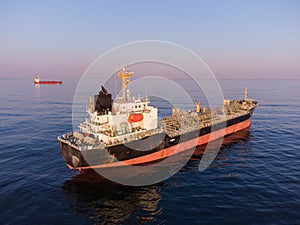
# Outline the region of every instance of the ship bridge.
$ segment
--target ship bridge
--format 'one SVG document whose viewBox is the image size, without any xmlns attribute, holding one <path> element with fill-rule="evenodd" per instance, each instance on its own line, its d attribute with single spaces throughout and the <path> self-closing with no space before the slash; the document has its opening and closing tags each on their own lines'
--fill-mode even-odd
<svg viewBox="0 0 300 225">
<path fill-rule="evenodd" d="M 129 139 L 125 136 L 131 135 L 133 133 L 149 131 L 152 132 L 157 132 L 158 126 L 158 108 L 149 105 L 150 102 L 148 97 L 143 98 L 130 96 L 128 88 L 130 80 L 129 79 L 133 74 L 133 72 L 129 72 L 128 67 L 122 69 L 118 69 L 118 75 L 122 80 L 122 96 L 118 97 L 113 101 L 110 93 L 101 85 L 102 89 L 99 94 L 94 96 L 94 101 L 91 95 L 89 99 L 89 106 L 87 111 L 89 115 L 86 119 L 86 121 L 80 125 L 80 128 L 83 133 L 92 133 L 99 140 L 108 140 L 112 137 L 116 138 Z"/>
</svg>

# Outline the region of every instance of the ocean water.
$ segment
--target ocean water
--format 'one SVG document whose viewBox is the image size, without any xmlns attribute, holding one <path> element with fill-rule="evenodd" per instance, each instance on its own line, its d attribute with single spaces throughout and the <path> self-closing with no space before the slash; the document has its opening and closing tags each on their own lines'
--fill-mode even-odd
<svg viewBox="0 0 300 225">
<path fill-rule="evenodd" d="M 195 156 L 174 176 L 160 183 L 142 187 L 130 187 L 116 184 L 104 179 L 99 178 L 91 172 L 80 173 L 69 170 L 62 159 L 57 141 L 57 136 L 72 129 L 72 102 L 77 80 L 65 79 L 63 85 L 43 85 L 39 87 L 34 86 L 31 79 L 0 79 L 0 224 L 300 224 L 300 115 L 300 80 L 220 80 L 225 97 L 241 98 L 244 85 L 248 85 L 249 95 L 260 103 L 252 118 L 252 124 L 250 129 L 227 138 L 218 155 L 208 169 L 198 172 L 199 157 Z"/>
</svg>

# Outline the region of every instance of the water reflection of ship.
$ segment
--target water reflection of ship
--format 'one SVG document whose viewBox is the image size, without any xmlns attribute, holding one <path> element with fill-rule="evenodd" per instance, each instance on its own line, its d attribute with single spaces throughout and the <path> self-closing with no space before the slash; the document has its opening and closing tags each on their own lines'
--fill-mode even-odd
<svg viewBox="0 0 300 225">
<path fill-rule="evenodd" d="M 40 89 L 40 85 L 38 84 L 34 84 L 35 88 L 35 91 L 36 97 L 39 97 L 37 98 L 41 97 Z"/>
<path fill-rule="evenodd" d="M 70 180 L 65 182 L 62 188 L 63 192 L 68 198 L 69 202 L 69 206 L 79 214 L 85 214 L 87 218 L 98 224 L 107 224 L 132 223 L 139 224 L 147 221 L 151 221 L 155 220 L 155 215 L 159 214 L 162 209 L 159 203 L 161 197 L 158 191 L 159 185 L 154 185 L 142 187 L 129 187 L 116 184 L 103 179 L 102 177 L 95 172 L 91 171 L 87 171 L 77 175 Z M 144 215 L 140 217 L 136 216 L 137 215 Z"/>
</svg>

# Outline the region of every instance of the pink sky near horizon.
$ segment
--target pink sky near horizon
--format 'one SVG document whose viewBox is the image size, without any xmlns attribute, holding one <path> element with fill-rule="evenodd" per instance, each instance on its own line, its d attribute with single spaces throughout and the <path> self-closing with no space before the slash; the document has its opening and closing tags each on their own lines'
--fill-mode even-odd
<svg viewBox="0 0 300 225">
<path fill-rule="evenodd" d="M 106 52 L 124 43 L 141 40 L 161 40 L 173 42 L 192 50 L 204 60 L 219 79 L 300 79 L 300 4 L 296 1 L 270 1 L 262 2 L 258 1 L 244 2 L 236 1 L 220 2 L 190 1 L 185 3 L 178 1 L 170 1 L 150 3 L 133 2 L 129 3 L 92 1 L 88 4 L 84 2 L 76 3 L 69 1 L 5 1 L 0 2 L 0 78 L 15 77 L 33 77 L 37 75 L 46 78 L 79 78 L 93 61 Z M 130 12 L 127 17 L 122 16 L 124 12 Z"/>
</svg>

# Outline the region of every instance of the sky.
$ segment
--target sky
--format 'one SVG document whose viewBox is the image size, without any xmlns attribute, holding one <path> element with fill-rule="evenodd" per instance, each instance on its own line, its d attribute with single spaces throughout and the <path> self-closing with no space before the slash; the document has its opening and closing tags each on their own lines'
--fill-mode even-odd
<svg viewBox="0 0 300 225">
<path fill-rule="evenodd" d="M 98 57 L 113 48 L 128 42 L 144 40 L 162 40 L 176 43 L 190 49 L 200 56 L 210 67 L 219 79 L 300 79 L 300 1 L 295 0 L 269 1 L 218 1 L 214 0 L 198 1 L 178 1 L 174 0 L 158 1 L 124 1 L 108 0 L 104 1 L 54 0 L 34 1 L 0 0 L 0 78 L 15 77 L 32 77 L 37 74 L 46 78 L 80 77 L 91 63 Z"/>
</svg>

